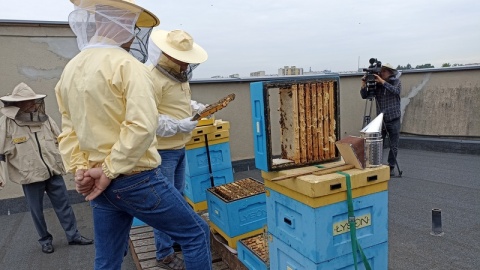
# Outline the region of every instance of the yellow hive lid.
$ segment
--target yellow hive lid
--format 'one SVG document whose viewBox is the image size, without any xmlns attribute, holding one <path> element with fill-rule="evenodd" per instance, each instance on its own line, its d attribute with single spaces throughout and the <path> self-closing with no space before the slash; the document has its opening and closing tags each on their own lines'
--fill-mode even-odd
<svg viewBox="0 0 480 270">
<path fill-rule="evenodd" d="M 215 120 L 214 124 L 212 124 L 216 127 L 214 128 L 218 131 L 223 130 L 229 130 L 230 128 L 230 123 L 229 121 L 225 121 L 221 119 L 217 119 L 219 120 Z"/>
<path fill-rule="evenodd" d="M 262 172 L 262 177 L 264 178 L 266 186 L 278 190 L 278 186 L 284 192 L 292 191 L 312 198 L 316 198 L 332 194 L 346 191 L 346 176 L 335 172 L 324 175 L 318 175 L 310 174 L 294 177 L 279 181 L 270 181 L 274 178 L 280 176 L 285 176 L 318 171 L 319 167 L 314 166 L 293 169 L 276 172 Z M 353 189 L 376 184 L 390 180 L 390 171 L 388 166 L 383 165 L 375 168 L 360 169 L 352 168 L 342 172 L 350 174 L 351 186 Z M 343 161 L 324 164 L 323 168 L 329 168 L 342 165 Z"/>
<path fill-rule="evenodd" d="M 210 118 L 202 118 L 199 120 L 198 121 L 197 127 L 200 126 L 213 125 L 215 121 L 215 118 L 213 114 Z"/>
</svg>

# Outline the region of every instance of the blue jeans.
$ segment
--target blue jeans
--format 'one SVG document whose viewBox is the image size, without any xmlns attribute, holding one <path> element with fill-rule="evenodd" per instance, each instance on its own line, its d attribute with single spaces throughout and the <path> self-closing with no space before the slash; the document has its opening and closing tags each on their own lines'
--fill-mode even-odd
<svg viewBox="0 0 480 270">
<path fill-rule="evenodd" d="M 389 146 L 390 148 L 388 156 L 388 163 L 391 169 L 392 168 L 396 166 L 396 159 L 398 151 L 399 138 L 400 132 L 401 127 L 400 118 L 398 118 L 384 123 L 385 126 L 382 130 L 382 137 L 384 141 L 388 131 L 389 142 Z"/>
<path fill-rule="evenodd" d="M 121 269 L 126 243 L 134 216 L 151 226 L 164 232 L 181 245 L 185 263 L 187 269 L 194 269 L 201 270 L 212 269 L 210 243 L 210 232 L 208 224 L 189 206 L 181 195 L 161 172 L 159 167 L 152 170 L 115 179 L 103 193 L 91 202 L 93 211 L 95 242 L 95 264 L 94 269 Z"/>
<path fill-rule="evenodd" d="M 161 157 L 161 164 L 160 168 L 162 173 L 168 180 L 179 192 L 183 194 L 185 183 L 185 148 L 175 150 L 160 150 L 158 151 Z M 166 234 L 154 228 L 154 236 L 156 248 L 156 259 L 160 260 L 173 253 L 174 251 L 172 247 L 173 245 L 173 240 Z"/>
</svg>

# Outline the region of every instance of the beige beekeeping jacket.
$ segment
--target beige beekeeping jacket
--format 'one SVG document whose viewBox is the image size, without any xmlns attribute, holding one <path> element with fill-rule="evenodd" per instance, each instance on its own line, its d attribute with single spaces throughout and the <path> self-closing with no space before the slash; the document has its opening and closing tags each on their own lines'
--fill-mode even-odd
<svg viewBox="0 0 480 270">
<path fill-rule="evenodd" d="M 0 153 L 4 153 L 6 161 L 1 163 L 2 173 L 0 173 L 0 183 L 6 183 L 7 178 L 16 183 L 21 184 L 27 184 L 44 181 L 55 175 L 60 175 L 65 173 L 61 157 L 58 150 L 57 137 L 60 133 L 57 125 L 50 117 L 44 122 L 36 124 L 28 124 L 3 115 L 0 120 Z M 2 108 L 2 113 L 10 108 Z"/>
<path fill-rule="evenodd" d="M 59 148 L 67 171 L 74 173 L 79 169 L 86 169 L 96 167 L 101 167 L 106 176 L 114 180 L 118 175 L 148 170 L 158 167 L 160 163 L 160 157 L 156 149 L 157 110 L 155 104 L 152 82 L 148 68 L 123 49 L 118 47 L 105 47 L 84 49 L 67 64 L 55 89 L 57 100 L 62 118 L 62 132 L 59 137 Z"/>
<path fill-rule="evenodd" d="M 151 69 L 152 79 L 154 85 L 155 97 L 157 108 L 159 114 L 167 115 L 175 119 L 180 120 L 192 116 L 191 101 L 191 93 L 190 86 L 188 82 L 181 83 L 173 80 L 163 74 L 155 66 L 151 65 L 147 68 Z M 179 132 L 170 137 L 161 137 L 157 136 L 157 149 L 161 150 L 172 149 L 181 149 L 191 138 L 191 133 Z M 167 58 L 161 56 L 159 64 L 173 68 L 179 71 L 180 67 Z"/>
</svg>

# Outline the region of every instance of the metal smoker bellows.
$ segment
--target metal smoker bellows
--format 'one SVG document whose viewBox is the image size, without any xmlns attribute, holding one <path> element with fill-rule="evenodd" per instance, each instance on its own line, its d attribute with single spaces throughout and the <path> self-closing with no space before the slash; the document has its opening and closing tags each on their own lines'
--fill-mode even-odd
<svg viewBox="0 0 480 270">
<path fill-rule="evenodd" d="M 381 131 L 383 122 L 383 113 L 381 113 L 372 121 L 365 127 L 361 131 L 361 137 L 365 139 L 365 150 L 366 166 L 367 168 L 372 167 L 377 167 L 382 165 L 383 143 L 382 135 Z"/>
</svg>

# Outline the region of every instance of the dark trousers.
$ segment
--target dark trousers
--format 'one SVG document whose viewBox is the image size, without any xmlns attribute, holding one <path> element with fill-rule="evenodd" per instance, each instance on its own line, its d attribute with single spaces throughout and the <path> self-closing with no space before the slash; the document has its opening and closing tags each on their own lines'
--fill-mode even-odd
<svg viewBox="0 0 480 270">
<path fill-rule="evenodd" d="M 387 121 L 384 122 L 384 126 L 382 130 L 382 137 L 384 141 L 388 131 L 388 133 L 390 150 L 388 156 L 388 163 L 391 168 L 396 166 L 396 159 L 398 151 L 399 138 L 400 132 L 401 127 L 400 118 L 399 118 L 392 120 L 387 122 Z"/>
<path fill-rule="evenodd" d="M 48 231 L 43 211 L 44 210 L 43 203 L 44 194 L 46 193 L 50 200 L 61 225 L 65 232 L 68 242 L 72 241 L 80 236 L 77 227 L 76 219 L 72 208 L 68 200 L 68 196 L 63 177 L 59 175 L 56 175 L 44 181 L 22 185 L 23 190 L 30 209 L 30 212 L 37 232 L 40 237 L 39 242 L 40 244 L 51 243 L 53 239 L 52 235 Z"/>
</svg>

